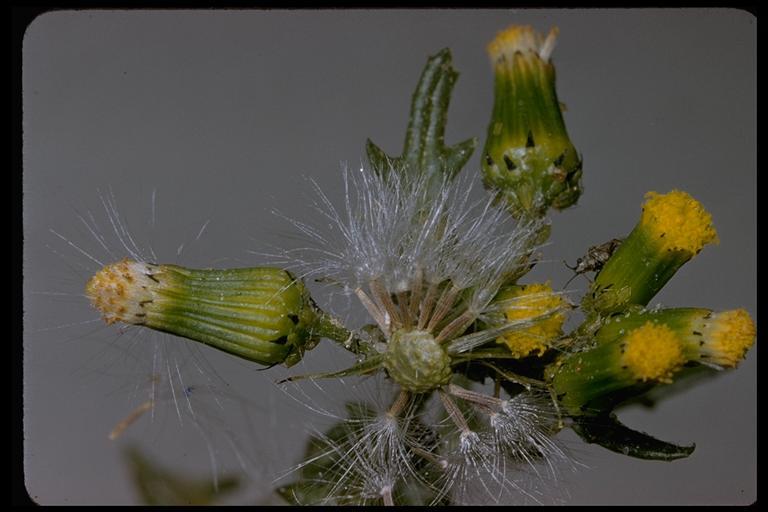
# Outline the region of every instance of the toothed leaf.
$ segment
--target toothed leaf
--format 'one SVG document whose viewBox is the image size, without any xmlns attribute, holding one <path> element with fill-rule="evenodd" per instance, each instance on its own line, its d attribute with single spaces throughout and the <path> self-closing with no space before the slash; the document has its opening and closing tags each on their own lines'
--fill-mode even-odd
<svg viewBox="0 0 768 512">
<path fill-rule="evenodd" d="M 450 179 L 457 174 L 470 158 L 477 144 L 477 138 L 471 138 L 452 146 L 445 146 L 444 137 L 451 91 L 459 74 L 451 66 L 451 55 L 449 49 L 444 49 L 429 58 L 413 94 L 408 125 L 402 155 L 395 157 L 391 157 L 369 139 L 366 142 L 366 152 L 370 163 L 377 172 L 386 173 L 395 168 L 399 172 L 422 173 L 431 177 L 440 178 L 446 174 Z"/>
</svg>

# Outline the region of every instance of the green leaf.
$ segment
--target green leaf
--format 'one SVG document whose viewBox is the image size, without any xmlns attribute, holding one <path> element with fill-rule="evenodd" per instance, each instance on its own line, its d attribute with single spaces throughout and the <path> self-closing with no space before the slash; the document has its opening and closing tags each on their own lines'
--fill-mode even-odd
<svg viewBox="0 0 768 512">
<path fill-rule="evenodd" d="M 695 444 L 688 446 L 681 446 L 659 440 L 645 433 L 633 430 L 619 422 L 615 414 L 609 413 L 596 416 L 585 416 L 574 418 L 573 430 L 587 443 L 593 443 L 615 452 L 637 458 L 651 460 L 670 461 L 687 457 L 695 450 Z"/>
<path fill-rule="evenodd" d="M 368 138 L 366 142 L 366 152 L 370 163 L 374 170 L 385 174 L 392 171 L 425 175 L 436 181 L 444 176 L 451 178 L 457 174 L 470 158 L 477 144 L 477 138 L 471 138 L 452 146 L 445 146 L 444 137 L 451 92 L 459 73 L 452 67 L 450 51 L 446 48 L 429 57 L 412 97 L 409 121 L 402 154 L 395 157 L 389 156 Z"/>
<path fill-rule="evenodd" d="M 240 479 L 231 475 L 226 475 L 218 479 L 216 483 L 208 479 L 190 477 L 157 465 L 145 455 L 136 446 L 128 446 L 123 453 L 132 479 L 142 503 L 150 505 L 208 505 L 213 503 L 223 495 L 231 493 L 241 487 Z"/>
</svg>

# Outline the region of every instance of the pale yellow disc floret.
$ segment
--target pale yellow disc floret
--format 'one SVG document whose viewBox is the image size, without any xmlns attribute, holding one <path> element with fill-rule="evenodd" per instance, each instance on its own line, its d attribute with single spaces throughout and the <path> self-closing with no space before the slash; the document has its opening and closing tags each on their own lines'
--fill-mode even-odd
<svg viewBox="0 0 768 512">
<path fill-rule="evenodd" d="M 533 52 L 546 62 L 549 58 L 554 48 L 558 32 L 557 28 L 553 27 L 545 39 L 530 26 L 525 26 L 513 25 L 498 33 L 494 40 L 489 43 L 487 47 L 487 51 L 492 61 L 495 62 L 503 57 L 510 59 L 517 51 L 525 54 L 529 52 Z"/>
<path fill-rule="evenodd" d="M 754 321 L 746 310 L 738 309 L 714 314 L 710 320 L 708 332 L 704 334 L 706 340 L 701 349 L 702 353 L 707 355 L 710 362 L 726 367 L 734 367 L 743 359 L 746 352 L 754 343 L 756 335 L 756 327 Z"/>
<path fill-rule="evenodd" d="M 504 313 L 507 320 L 511 322 L 530 320 L 532 325 L 522 329 L 509 332 L 498 338 L 497 343 L 506 345 L 515 358 L 520 358 L 532 355 L 542 355 L 553 341 L 561 336 L 566 316 L 563 310 L 569 305 L 560 294 L 555 294 L 549 284 L 533 284 L 524 286 L 515 287 L 512 291 L 504 292 L 498 297 L 504 305 Z"/>
<path fill-rule="evenodd" d="M 697 254 L 704 246 L 710 243 L 718 243 L 718 237 L 712 222 L 711 216 L 700 203 L 687 193 L 679 190 L 674 190 L 666 194 L 659 194 L 655 192 L 647 192 L 640 223 L 653 239 L 657 240 L 663 250 L 668 251 L 676 250 L 685 251 L 693 255 Z"/>
<path fill-rule="evenodd" d="M 158 285 L 151 277 L 151 270 L 146 264 L 127 259 L 123 259 L 119 262 L 105 266 L 90 279 L 86 286 L 86 296 L 90 299 L 93 306 L 100 311 L 105 322 L 111 324 L 117 321 L 136 324 L 144 323 L 144 317 L 143 304 L 152 300 L 151 290 Z"/>
<path fill-rule="evenodd" d="M 636 380 L 647 381 L 671 382 L 673 374 L 686 362 L 684 354 L 682 341 L 673 330 L 663 324 L 655 324 L 650 321 L 629 332 L 623 343 L 623 352 L 621 357 L 622 367 L 626 368 Z"/>
</svg>

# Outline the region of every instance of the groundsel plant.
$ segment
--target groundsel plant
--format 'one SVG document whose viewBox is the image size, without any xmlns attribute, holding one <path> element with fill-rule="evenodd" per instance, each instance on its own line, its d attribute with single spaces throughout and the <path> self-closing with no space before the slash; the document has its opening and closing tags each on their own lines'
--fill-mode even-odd
<svg viewBox="0 0 768 512">
<path fill-rule="evenodd" d="M 368 140 L 366 164 L 344 170 L 336 184 L 312 182 L 314 218 L 298 218 L 282 207 L 280 214 L 304 240 L 299 248 L 271 250 L 259 267 L 193 268 L 159 261 L 153 252 L 141 251 L 119 219 L 111 224 L 123 251 L 109 247 L 87 218 L 82 221 L 112 259 L 93 261 L 98 267 L 83 285 L 86 295 L 105 323 L 175 335 L 192 347 L 201 342 L 268 374 L 281 364 L 291 372 L 277 384 L 286 390 L 323 385 L 323 381 L 367 385 L 381 390 L 382 401 L 350 401 L 340 415 L 312 405 L 305 411 L 308 425 L 319 412 L 334 423 L 314 430 L 300 462 L 266 477 L 282 499 L 292 504 L 372 505 L 421 505 L 547 503 L 556 495 L 561 475 L 579 467 L 558 435 L 564 429 L 616 453 L 641 459 L 670 461 L 690 456 L 694 448 L 660 440 L 620 423 L 614 410 L 698 377 L 736 367 L 756 339 L 755 323 L 744 309 L 717 311 L 702 308 L 649 306 L 652 299 L 684 264 L 719 239 L 710 213 L 687 192 L 647 192 L 636 226 L 606 251 L 590 250 L 591 264 L 576 268 L 595 275 L 582 299 L 555 289 L 551 282 L 526 282 L 526 274 L 538 264 L 550 233 L 549 212 L 574 206 L 582 192 L 582 157 L 568 136 L 556 90 L 552 56 L 558 34 L 556 28 L 543 35 L 526 26 L 511 26 L 487 46 L 494 75 L 494 103 L 478 171 L 467 163 L 479 146 L 474 138 L 447 147 L 444 140 L 449 98 L 457 77 L 447 48 L 429 57 L 414 92 L 402 155 L 392 156 Z M 314 374 L 296 371 L 323 339 L 354 356 L 351 363 Z M 315 281 L 354 300 L 367 315 L 363 326 L 351 323 L 347 311 L 335 311 L 311 286 Z M 185 409 L 197 419 L 179 368 L 165 363 L 158 373 L 182 385 L 182 393 L 171 397 L 180 422 Z M 154 397 L 131 412 L 112 432 L 118 438 L 139 416 L 154 411 Z M 341 184 L 344 200 L 335 203 L 326 191 Z M 104 205 L 111 221 L 116 209 Z"/>
</svg>

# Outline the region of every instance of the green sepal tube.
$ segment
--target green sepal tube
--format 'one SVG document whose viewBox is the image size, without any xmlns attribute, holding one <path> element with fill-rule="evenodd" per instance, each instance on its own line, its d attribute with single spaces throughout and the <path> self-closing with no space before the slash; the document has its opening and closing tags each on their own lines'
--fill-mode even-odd
<svg viewBox="0 0 768 512">
<path fill-rule="evenodd" d="M 484 183 L 491 190 L 498 192 L 512 214 L 518 218 L 539 218 L 545 215 L 550 207 L 560 210 L 575 204 L 581 193 L 582 160 L 567 133 L 555 87 L 555 69 L 549 58 L 555 43 L 557 29 L 553 29 L 545 39 L 529 26 L 513 26 L 498 34 L 487 48 L 494 68 L 494 103 L 481 163 Z"/>
<path fill-rule="evenodd" d="M 190 269 L 174 265 L 161 265 L 125 260 L 102 268 L 88 283 L 86 292 L 107 323 L 122 322 L 144 326 L 200 342 L 244 359 L 266 365 L 283 363 L 289 367 L 299 361 L 305 351 L 314 347 L 330 328 L 336 328 L 314 304 L 302 282 L 285 270 L 267 267 L 230 269 Z"/>
<path fill-rule="evenodd" d="M 623 336 L 626 332 L 634 329 L 648 322 L 665 325 L 683 337 L 691 328 L 691 321 L 696 318 L 701 318 L 712 314 L 712 310 L 701 308 L 679 308 L 657 309 L 634 308 L 623 313 L 616 313 L 605 319 L 602 325 L 595 335 L 594 339 L 597 344 L 601 344 L 615 340 Z"/>
<path fill-rule="evenodd" d="M 614 253 L 599 273 L 589 291 L 582 299 L 582 306 L 589 311 L 595 311 L 606 314 L 624 310 L 631 305 L 645 306 L 691 257 L 688 253 L 681 251 L 660 252 L 647 233 L 638 224 Z"/>
<path fill-rule="evenodd" d="M 594 402 L 601 397 L 635 386 L 636 382 L 628 372 L 622 372 L 620 360 L 621 351 L 620 342 L 608 343 L 588 351 L 570 355 L 558 360 L 548 367 L 545 374 L 561 405 L 571 417 L 590 413 L 600 409 Z"/>
<path fill-rule="evenodd" d="M 562 356 L 546 368 L 545 375 L 561 404 L 570 415 L 594 414 L 634 396 L 638 396 L 657 384 L 672 382 L 672 378 L 682 367 L 688 359 L 684 339 L 667 325 L 646 320 L 609 333 L 604 333 L 596 346 L 586 350 Z"/>
<path fill-rule="evenodd" d="M 633 305 L 645 306 L 662 288 L 682 266 L 700 252 L 705 245 L 718 242 L 717 234 L 712 224 L 711 216 L 698 201 L 685 192 L 674 190 L 664 195 L 648 191 L 639 222 L 608 260 L 598 274 L 589 291 L 582 300 L 582 307 L 590 312 L 606 314 L 624 310 Z"/>
</svg>

